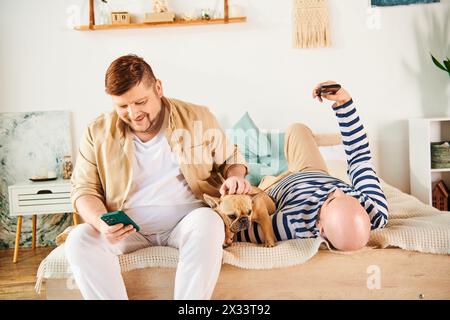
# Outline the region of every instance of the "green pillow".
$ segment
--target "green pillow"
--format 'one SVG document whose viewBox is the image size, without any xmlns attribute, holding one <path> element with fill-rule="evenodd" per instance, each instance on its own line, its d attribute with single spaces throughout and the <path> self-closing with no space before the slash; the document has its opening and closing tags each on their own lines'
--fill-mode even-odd
<svg viewBox="0 0 450 320">
<path fill-rule="evenodd" d="M 246 112 L 238 122 L 227 132 L 229 138 L 233 143 L 238 145 L 239 149 L 244 156 L 249 166 L 249 173 L 246 177 L 252 185 L 258 185 L 263 177 L 267 175 L 271 175 L 275 176 L 287 170 L 287 162 L 284 155 L 284 133 L 272 132 L 261 132 L 247 112 Z"/>
<path fill-rule="evenodd" d="M 269 147 L 269 142 L 265 134 L 261 133 L 259 129 L 249 115 L 247 111 L 236 124 L 232 128 L 229 133 L 229 137 L 233 143 L 238 145 L 241 151 L 247 159 L 255 160 L 259 156 L 270 156 Z"/>
<path fill-rule="evenodd" d="M 287 161 L 285 157 L 284 150 L 285 133 L 274 131 L 266 133 L 270 146 L 270 158 L 261 157 L 260 162 L 269 166 L 270 166 L 275 174 L 271 175 L 277 175 L 287 170 Z"/>
</svg>

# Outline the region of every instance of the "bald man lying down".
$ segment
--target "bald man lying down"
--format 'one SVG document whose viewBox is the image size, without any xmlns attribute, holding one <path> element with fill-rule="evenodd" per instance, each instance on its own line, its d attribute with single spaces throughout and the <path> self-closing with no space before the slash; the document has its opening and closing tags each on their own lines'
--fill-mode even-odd
<svg viewBox="0 0 450 320">
<path fill-rule="evenodd" d="M 317 98 L 322 102 L 324 98 L 335 102 L 332 107 L 338 120 L 347 158 L 349 176 L 351 185 L 329 175 L 324 161 L 310 129 L 302 124 L 291 125 L 286 132 L 285 141 L 285 151 L 289 174 L 266 190 L 275 201 L 277 210 L 271 217 L 275 234 L 278 241 L 290 239 L 317 237 L 319 234 L 328 240 L 335 249 L 346 251 L 356 250 L 365 246 L 369 239 L 371 229 L 384 227 L 388 219 L 388 211 L 387 202 L 372 164 L 368 141 L 364 128 L 357 114 L 352 98 L 343 87 L 334 94 L 317 95 L 316 89 L 321 85 L 335 84 L 335 82 L 329 81 L 319 84 L 313 91 L 313 98 Z M 258 243 L 263 243 L 262 233 L 257 224 L 253 224 L 251 228 L 236 234 L 236 240 Z"/>
</svg>

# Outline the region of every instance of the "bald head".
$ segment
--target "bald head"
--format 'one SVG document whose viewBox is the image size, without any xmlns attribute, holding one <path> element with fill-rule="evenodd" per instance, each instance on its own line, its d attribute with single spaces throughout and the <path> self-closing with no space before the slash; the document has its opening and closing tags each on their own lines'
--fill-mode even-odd
<svg viewBox="0 0 450 320">
<path fill-rule="evenodd" d="M 336 249 L 344 251 L 351 251 L 360 249 L 366 245 L 370 236 L 371 225 L 369 215 L 357 199 L 347 195 L 339 189 L 335 189 L 337 190 L 331 193 L 320 209 L 320 219 L 318 222 L 318 226 L 322 235 L 327 238 Z"/>
</svg>

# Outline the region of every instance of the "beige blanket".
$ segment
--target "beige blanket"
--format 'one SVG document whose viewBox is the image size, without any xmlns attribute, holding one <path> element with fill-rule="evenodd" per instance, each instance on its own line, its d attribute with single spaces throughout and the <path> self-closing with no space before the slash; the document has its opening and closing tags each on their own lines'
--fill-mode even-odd
<svg viewBox="0 0 450 320">
<path fill-rule="evenodd" d="M 450 212 L 442 212 L 430 206 L 424 204 L 415 198 L 383 182 L 382 187 L 388 199 L 390 215 L 388 225 L 383 229 L 373 231 L 366 251 L 373 247 L 384 248 L 390 246 L 411 250 L 429 253 L 444 254 L 450 254 Z M 324 249 L 328 247 L 324 239 L 320 238 L 313 239 L 298 239 L 280 242 L 273 248 L 267 248 L 249 243 L 235 243 L 230 247 L 224 250 L 223 263 L 247 269 L 260 269 L 281 268 L 303 263 L 315 255 L 319 249 Z M 178 250 L 174 248 L 157 246 L 143 249 L 120 256 L 120 263 L 123 272 L 141 268 L 154 267 L 176 267 L 178 260 Z M 43 279 L 54 278 L 71 278 L 71 272 L 65 257 L 64 244 L 52 251 L 41 263 L 37 275 L 36 291 L 39 291 Z M 336 168 L 329 169 L 337 177 L 348 180 L 342 172 L 333 172 Z"/>
</svg>

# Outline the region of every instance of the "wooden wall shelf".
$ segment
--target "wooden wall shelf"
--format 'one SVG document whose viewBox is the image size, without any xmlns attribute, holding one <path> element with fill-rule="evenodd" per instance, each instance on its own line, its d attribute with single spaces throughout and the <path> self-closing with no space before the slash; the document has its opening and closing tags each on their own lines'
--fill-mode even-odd
<svg viewBox="0 0 450 320">
<path fill-rule="evenodd" d="M 81 31 L 102 30 L 118 29 L 139 28 L 159 27 L 176 26 L 202 25 L 215 24 L 238 23 L 242 22 L 246 22 L 246 17 L 235 17 L 233 18 L 228 18 L 228 22 L 224 19 L 217 19 L 203 20 L 199 19 L 195 20 L 178 20 L 171 22 L 160 22 L 142 23 L 120 24 L 94 25 L 92 25 L 92 29 L 87 25 L 76 26 L 75 30 Z"/>
<path fill-rule="evenodd" d="M 224 0 L 224 19 L 215 19 L 205 20 L 201 19 L 191 20 L 178 20 L 167 22 L 157 22 L 141 23 L 121 24 L 95 25 L 94 4 L 94 0 L 89 0 L 89 25 L 85 25 L 77 26 L 73 29 L 80 31 L 106 30 L 113 29 L 143 28 L 154 27 L 177 26 L 199 25 L 218 24 L 223 24 L 245 22 L 247 17 L 229 17 L 229 9 L 228 0 Z"/>
</svg>

